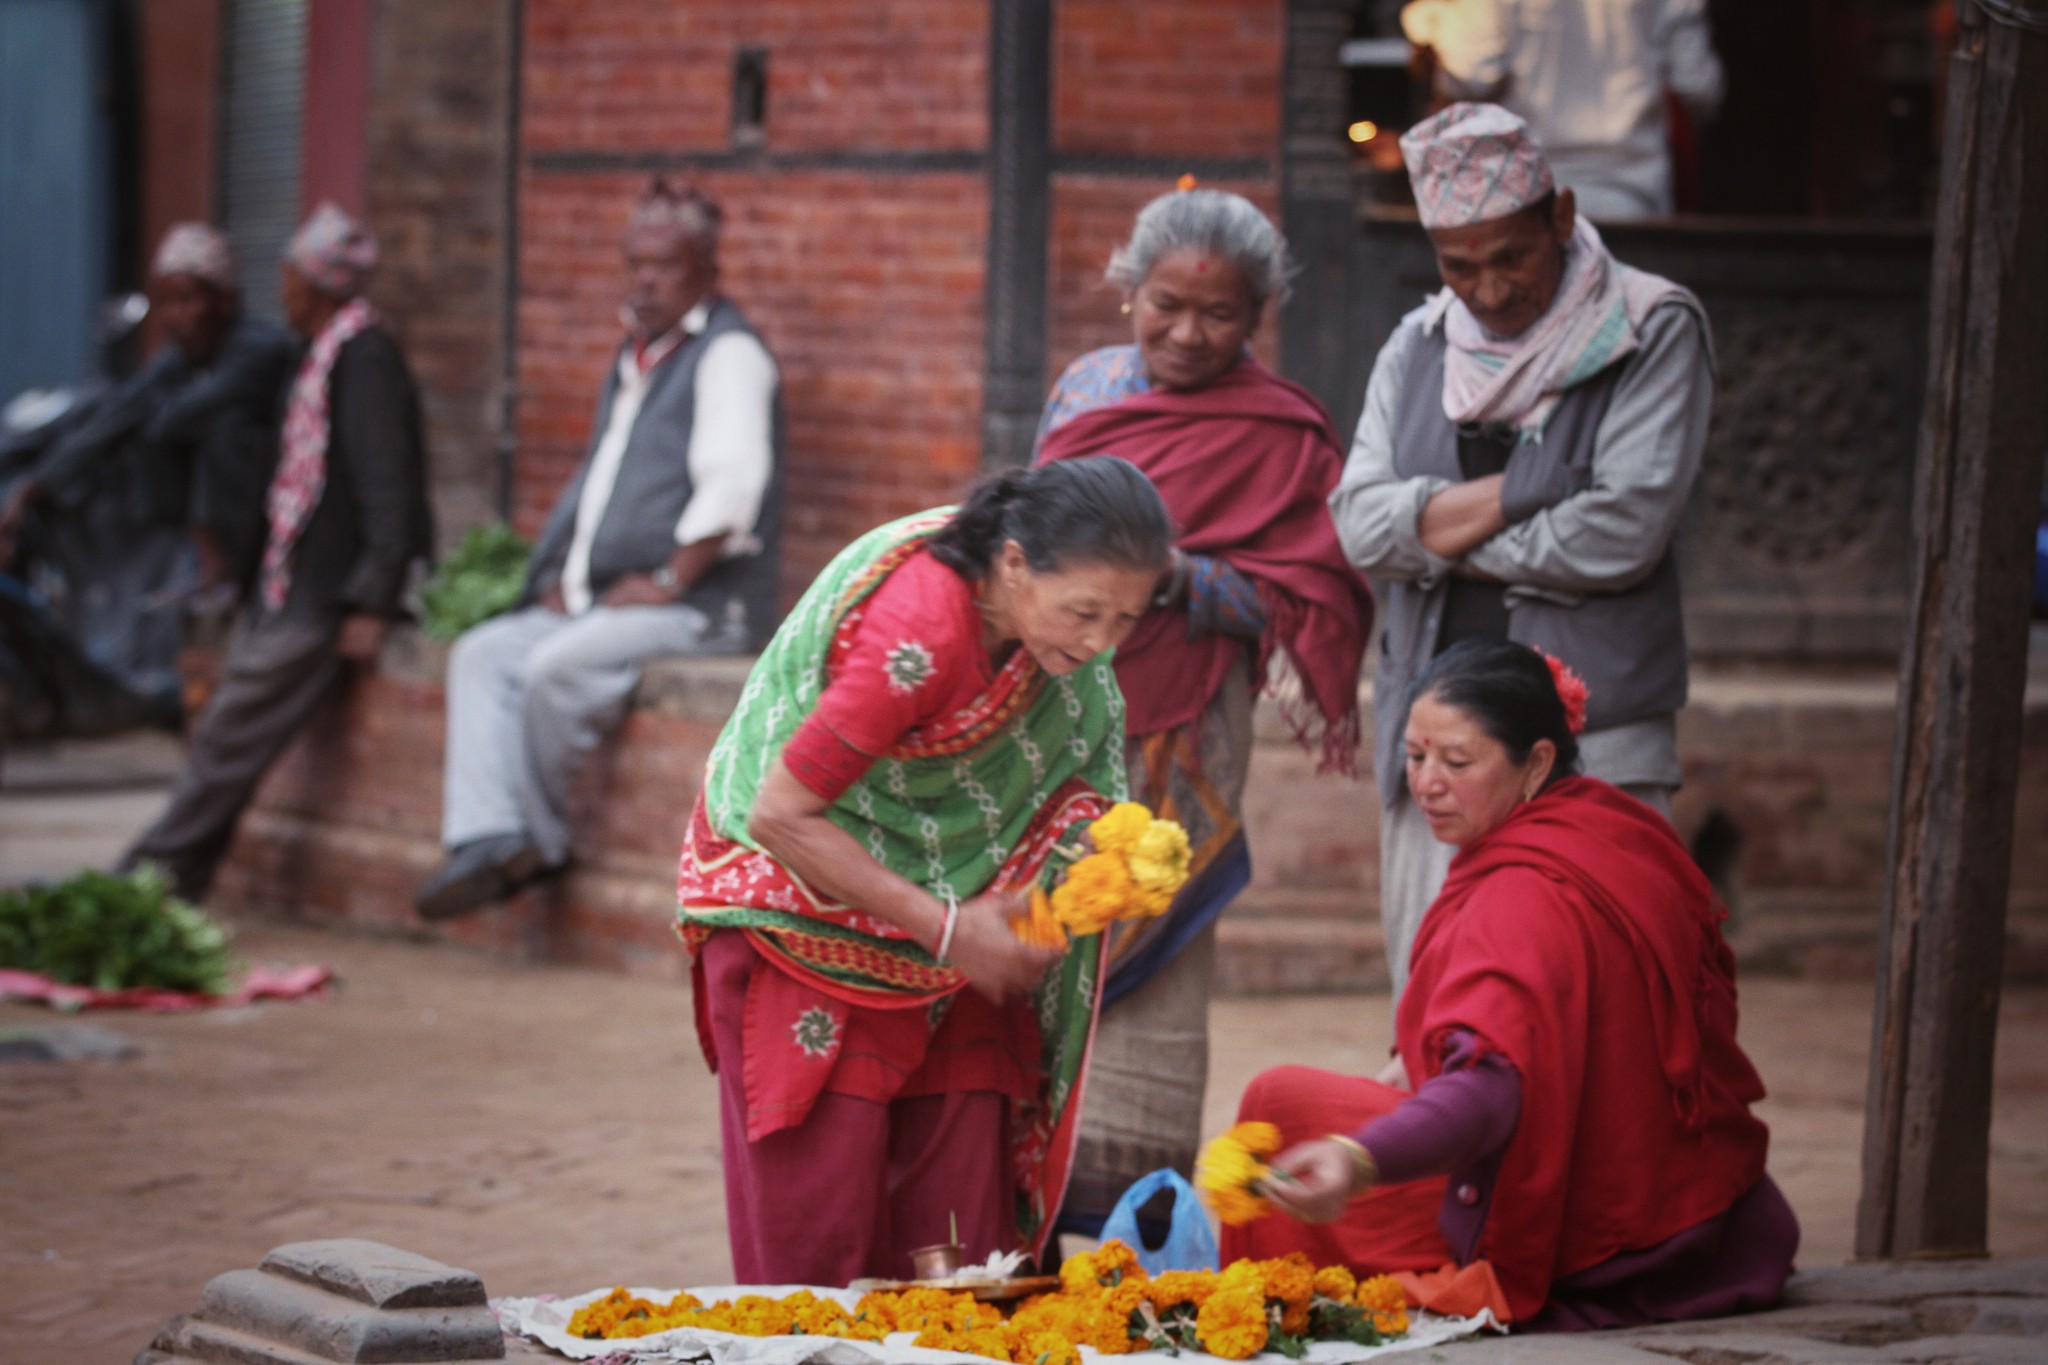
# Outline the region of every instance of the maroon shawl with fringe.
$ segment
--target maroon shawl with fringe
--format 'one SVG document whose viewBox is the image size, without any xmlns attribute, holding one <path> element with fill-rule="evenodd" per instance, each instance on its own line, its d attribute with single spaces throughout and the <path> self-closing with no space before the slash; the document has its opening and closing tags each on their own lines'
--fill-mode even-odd
<svg viewBox="0 0 2048 1365">
<path fill-rule="evenodd" d="M 1254 660 L 1254 687 L 1263 686 L 1274 649 L 1283 650 L 1302 683 L 1305 705 L 1287 707 L 1287 718 L 1304 744 L 1321 750 L 1321 768 L 1356 772 L 1360 730 L 1356 687 L 1373 613 L 1372 592 L 1341 549 L 1326 502 L 1341 474 L 1342 458 L 1328 416 L 1313 396 L 1248 355 L 1211 384 L 1194 391 L 1152 390 L 1079 415 L 1044 435 L 1039 462 L 1106 453 L 1126 459 L 1152 479 L 1179 531 L 1182 551 L 1221 558 L 1255 584 L 1268 621 Z M 1116 654 L 1116 672 L 1128 706 L 1128 732 L 1134 736 L 1175 728 L 1198 719 L 1217 693 L 1242 644 L 1232 637 L 1191 631 L 1185 613 L 1178 608 L 1148 612 Z"/>
</svg>

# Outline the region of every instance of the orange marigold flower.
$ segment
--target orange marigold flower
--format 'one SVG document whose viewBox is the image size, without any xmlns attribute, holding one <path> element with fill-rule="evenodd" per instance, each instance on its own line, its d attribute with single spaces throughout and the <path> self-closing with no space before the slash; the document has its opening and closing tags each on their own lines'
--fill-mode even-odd
<svg viewBox="0 0 2048 1365">
<path fill-rule="evenodd" d="M 1249 1222 L 1270 1212 L 1270 1204 L 1258 1187 L 1270 1170 L 1264 1159 L 1278 1150 L 1280 1142 L 1279 1130 L 1272 1124 L 1248 1121 L 1234 1126 L 1205 1145 L 1198 1157 L 1195 1183 L 1204 1200 L 1225 1224 L 1236 1226 Z"/>
<path fill-rule="evenodd" d="M 1012 1346 L 1011 1359 L 1021 1365 L 1080 1365 L 1081 1359 L 1078 1348 L 1063 1332 L 1041 1331 L 1022 1334 L 1020 1341 Z"/>
<path fill-rule="evenodd" d="M 1197 1334 L 1204 1352 L 1227 1359 L 1243 1360 L 1259 1353 L 1268 1341 L 1268 1321 L 1263 1297 L 1256 1291 L 1240 1285 L 1219 1288 L 1203 1305 L 1197 1317 Z"/>
<path fill-rule="evenodd" d="M 1260 1263 L 1267 1297 L 1280 1299 L 1290 1307 L 1307 1307 L 1314 1294 L 1315 1266 L 1307 1256 L 1299 1252 L 1292 1252 L 1282 1257 L 1268 1259 Z"/>
<path fill-rule="evenodd" d="M 1351 1302 L 1357 1287 L 1357 1281 L 1351 1270 L 1347 1266 L 1337 1265 L 1322 1268 L 1316 1271 L 1313 1280 L 1314 1294 L 1339 1303 Z"/>
<path fill-rule="evenodd" d="M 1383 1274 L 1358 1282 L 1351 1299 L 1361 1307 L 1375 1311 L 1390 1311 L 1406 1308 L 1406 1294 L 1400 1283 L 1394 1276 Z"/>
<path fill-rule="evenodd" d="M 1107 1288 L 1133 1280 L 1141 1282 L 1149 1278 L 1133 1249 L 1119 1239 L 1110 1239 L 1097 1247 L 1093 1254 L 1098 1282 Z"/>
<path fill-rule="evenodd" d="M 1127 857 L 1154 824 L 1153 812 L 1142 804 L 1134 802 L 1123 802 L 1115 805 L 1104 815 L 1091 823 L 1089 832 L 1097 852 Z"/>
<path fill-rule="evenodd" d="M 1198 1308 L 1217 1288 L 1217 1275 L 1212 1271 L 1179 1271 L 1165 1271 L 1147 1285 L 1149 1297 L 1155 1308 L 1162 1314 L 1181 1304 L 1192 1304 Z"/>
<path fill-rule="evenodd" d="M 1111 854 L 1095 853 L 1075 863 L 1050 898 L 1053 910 L 1060 922 L 1079 937 L 1101 931 L 1126 913 L 1135 896 L 1135 884 L 1122 858 Z"/>
</svg>

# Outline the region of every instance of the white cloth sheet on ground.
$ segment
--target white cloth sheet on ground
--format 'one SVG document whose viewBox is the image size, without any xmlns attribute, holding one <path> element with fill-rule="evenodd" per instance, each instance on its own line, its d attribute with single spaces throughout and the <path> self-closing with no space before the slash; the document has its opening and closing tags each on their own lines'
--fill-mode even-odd
<svg viewBox="0 0 2048 1365">
<path fill-rule="evenodd" d="M 506 1298 L 491 1300 L 502 1324 L 566 1357 L 583 1361 L 613 1355 L 629 1358 L 637 1365 L 668 1365 L 672 1362 L 710 1362 L 714 1365 L 872 1365 L 875 1361 L 912 1365 L 976 1365 L 987 1357 L 911 1346 L 913 1334 L 896 1334 L 882 1344 L 802 1336 L 761 1338 L 697 1329 L 679 1329 L 635 1339 L 592 1340 L 571 1336 L 566 1327 L 576 1310 L 612 1292 L 605 1288 L 566 1298 Z M 1311 1343 L 1304 1359 L 1312 1365 L 1344 1365 L 1435 1346 L 1498 1326 L 1485 1310 L 1472 1319 L 1413 1313 L 1410 1332 L 1399 1340 L 1376 1348 L 1336 1342 Z M 779 1299 L 807 1287 L 816 1297 L 832 1299 L 851 1311 L 861 1296 L 858 1291 L 801 1286 L 709 1286 L 688 1291 L 706 1304 L 752 1294 Z M 1220 1358 L 1185 1350 L 1176 1357 L 1147 1352 L 1136 1359 L 1174 1360 L 1175 1365 L 1228 1365 Z M 632 1288 L 633 1295 L 666 1304 L 679 1290 Z M 1105 1358 L 1089 1347 L 1081 1347 L 1080 1356 L 1089 1363 Z M 1270 1352 L 1252 1358 L 1258 1362 L 1280 1362 L 1286 1358 Z"/>
</svg>

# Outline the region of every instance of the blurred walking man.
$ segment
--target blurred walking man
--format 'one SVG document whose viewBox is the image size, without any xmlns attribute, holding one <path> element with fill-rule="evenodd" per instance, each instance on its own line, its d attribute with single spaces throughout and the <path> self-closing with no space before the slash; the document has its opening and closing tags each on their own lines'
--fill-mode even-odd
<svg viewBox="0 0 2048 1365">
<path fill-rule="evenodd" d="M 398 613 L 411 566 L 431 552 L 431 519 L 426 500 L 420 414 L 414 382 L 400 350 L 361 291 L 378 255 L 374 236 L 339 209 L 323 203 L 294 236 L 281 268 L 281 294 L 287 321 L 310 345 L 289 390 L 277 467 L 266 497 L 267 522 L 255 595 L 230 641 L 218 686 L 194 733 L 189 763 L 175 786 L 168 809 L 127 854 L 123 864 L 155 863 L 187 899 L 203 898 L 258 780 L 317 709 L 349 660 L 374 661 L 388 620 Z"/>
</svg>

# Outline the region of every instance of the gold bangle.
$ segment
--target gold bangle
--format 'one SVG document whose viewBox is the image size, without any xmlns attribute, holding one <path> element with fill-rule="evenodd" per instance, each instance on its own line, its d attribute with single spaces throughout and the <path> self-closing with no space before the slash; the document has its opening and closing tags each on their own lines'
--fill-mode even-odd
<svg viewBox="0 0 2048 1365">
<path fill-rule="evenodd" d="M 1369 1188 L 1378 1182 L 1378 1167 L 1368 1149 L 1354 1139 L 1341 1134 L 1332 1133 L 1327 1136 L 1326 1140 L 1336 1143 L 1345 1148 L 1351 1156 L 1354 1176 L 1354 1193 Z"/>
</svg>

